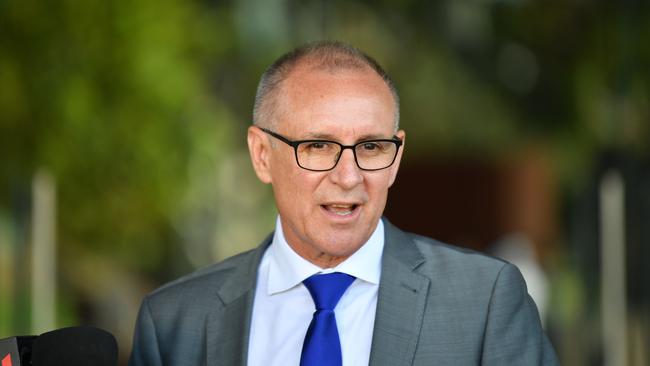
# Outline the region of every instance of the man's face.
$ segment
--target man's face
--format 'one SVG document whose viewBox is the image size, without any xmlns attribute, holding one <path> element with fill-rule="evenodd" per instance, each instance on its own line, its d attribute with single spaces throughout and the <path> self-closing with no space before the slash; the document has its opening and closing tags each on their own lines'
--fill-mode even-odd
<svg viewBox="0 0 650 366">
<path fill-rule="evenodd" d="M 398 170 L 402 149 L 391 167 L 377 171 L 363 171 L 356 165 L 352 150 L 344 150 L 337 165 L 333 170 L 322 172 L 307 171 L 297 165 L 292 147 L 277 140 L 270 144 L 272 137 L 266 135 L 254 126 L 249 129 L 249 145 L 256 171 L 261 180 L 272 185 L 286 240 L 297 253 L 306 259 L 324 268 L 336 265 L 352 254 L 366 242 L 376 227 L 385 207 L 388 189 L 393 183 Z M 323 139 L 335 141 L 349 146 L 363 140 L 392 138 L 394 134 L 403 139 L 404 131 L 394 132 L 395 107 L 391 93 L 382 79 L 370 69 L 331 72 L 309 70 L 305 67 L 298 66 L 283 83 L 278 98 L 278 108 L 274 130 L 292 140 Z"/>
</svg>

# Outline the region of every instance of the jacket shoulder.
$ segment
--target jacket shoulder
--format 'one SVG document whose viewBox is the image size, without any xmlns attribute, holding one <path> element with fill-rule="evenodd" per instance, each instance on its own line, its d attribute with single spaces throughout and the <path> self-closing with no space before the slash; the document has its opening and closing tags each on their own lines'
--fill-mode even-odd
<svg viewBox="0 0 650 366">
<path fill-rule="evenodd" d="M 432 261 L 440 265 L 444 264 L 454 267 L 460 267 L 464 269 L 476 268 L 500 271 L 505 265 L 510 265 L 507 261 L 473 250 L 441 242 L 437 240 L 423 236 L 411 233 L 405 233 L 412 241 L 416 246 L 426 261 Z"/>
<path fill-rule="evenodd" d="M 161 286 L 149 294 L 146 299 L 149 304 L 154 308 L 159 306 L 166 307 L 172 304 L 178 306 L 189 302 L 194 303 L 206 298 L 207 294 L 215 294 L 224 283 L 226 281 L 238 271 L 248 267 L 256 267 L 252 262 L 256 261 L 260 253 L 264 251 L 264 248 L 259 247 L 254 249 L 241 253 L 217 263 L 201 268 L 193 272 Z"/>
<path fill-rule="evenodd" d="M 419 254 L 418 266 L 414 270 L 421 275 L 429 279 L 433 284 L 441 285 L 441 292 L 453 296 L 463 296 L 470 293 L 477 298 L 488 300 L 492 294 L 492 290 L 499 279 L 504 274 L 508 275 L 514 273 L 515 277 L 520 277 L 518 269 L 508 262 L 473 250 L 462 248 L 419 235 L 404 232 L 403 241 L 398 245 L 412 247 Z M 402 247 L 404 251 L 409 250 Z"/>
</svg>

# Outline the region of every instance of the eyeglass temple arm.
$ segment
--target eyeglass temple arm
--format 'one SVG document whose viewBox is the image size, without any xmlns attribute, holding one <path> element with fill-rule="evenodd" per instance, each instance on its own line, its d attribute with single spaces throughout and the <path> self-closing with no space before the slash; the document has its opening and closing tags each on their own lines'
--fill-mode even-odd
<svg viewBox="0 0 650 366">
<path fill-rule="evenodd" d="M 288 139 L 283 136 L 265 128 L 259 127 L 258 126 L 259 129 L 268 134 L 276 138 L 290 146 L 295 147 L 298 145 L 298 142 L 295 142 Z"/>
</svg>

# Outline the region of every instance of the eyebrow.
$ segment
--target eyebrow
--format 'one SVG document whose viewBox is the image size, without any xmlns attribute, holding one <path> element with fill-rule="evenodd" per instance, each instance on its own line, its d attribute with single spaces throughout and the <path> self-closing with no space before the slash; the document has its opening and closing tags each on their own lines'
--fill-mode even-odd
<svg viewBox="0 0 650 366">
<path fill-rule="evenodd" d="M 338 139 L 333 135 L 326 133 L 311 133 L 307 134 L 307 139 L 320 139 L 334 141 L 338 141 Z M 359 137 L 356 141 L 357 142 L 371 140 L 386 139 L 390 139 L 393 137 L 387 137 L 383 135 L 379 134 L 367 134 Z"/>
</svg>

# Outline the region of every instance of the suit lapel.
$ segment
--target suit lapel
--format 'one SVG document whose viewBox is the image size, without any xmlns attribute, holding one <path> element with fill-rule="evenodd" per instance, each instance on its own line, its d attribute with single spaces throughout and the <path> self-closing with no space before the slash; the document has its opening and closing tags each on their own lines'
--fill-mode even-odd
<svg viewBox="0 0 650 366">
<path fill-rule="evenodd" d="M 272 233 L 260 246 L 248 254 L 241 265 L 233 267 L 232 272 L 217 291 L 215 305 L 215 309 L 208 314 L 206 322 L 206 365 L 246 365 L 248 352 L 249 334 L 257 275 L 257 269 L 263 253 L 270 243 L 272 238 Z"/>
<path fill-rule="evenodd" d="M 413 270 L 425 261 L 413 241 L 404 233 L 384 219 L 386 233 L 384 251 L 382 258 L 382 274 L 379 288 L 377 308 L 370 360 L 370 366 L 380 366 L 411 365 L 419 337 L 430 281 Z"/>
</svg>

